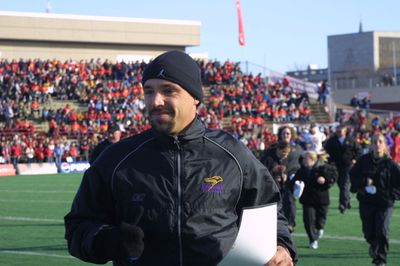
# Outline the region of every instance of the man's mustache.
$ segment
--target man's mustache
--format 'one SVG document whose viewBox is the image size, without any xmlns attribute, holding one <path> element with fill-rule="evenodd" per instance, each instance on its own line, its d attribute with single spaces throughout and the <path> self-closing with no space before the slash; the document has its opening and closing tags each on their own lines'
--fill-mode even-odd
<svg viewBox="0 0 400 266">
<path fill-rule="evenodd" d="M 164 113 L 173 115 L 174 113 L 174 111 L 170 109 L 166 108 L 153 108 L 155 109 L 151 109 L 149 112 L 149 114 L 150 116 L 158 113 Z"/>
</svg>

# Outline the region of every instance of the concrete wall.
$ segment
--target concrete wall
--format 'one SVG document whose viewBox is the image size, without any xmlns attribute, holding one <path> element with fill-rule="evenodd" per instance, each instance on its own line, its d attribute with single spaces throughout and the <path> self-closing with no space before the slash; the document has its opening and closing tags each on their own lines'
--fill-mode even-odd
<svg viewBox="0 0 400 266">
<path fill-rule="evenodd" d="M 384 87 L 364 88 L 350 89 L 336 90 L 332 90 L 331 95 L 335 102 L 343 104 L 349 104 L 352 97 L 357 94 L 361 92 L 371 92 L 371 104 L 378 104 L 381 106 L 386 104 L 392 106 L 397 106 L 396 110 L 400 110 L 400 86 L 394 86 L 392 87 Z"/>
</svg>

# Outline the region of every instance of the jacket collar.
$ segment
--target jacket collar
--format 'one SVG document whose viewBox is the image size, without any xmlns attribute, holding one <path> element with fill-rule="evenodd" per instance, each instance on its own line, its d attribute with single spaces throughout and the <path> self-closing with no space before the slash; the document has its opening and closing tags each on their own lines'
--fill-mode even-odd
<svg viewBox="0 0 400 266">
<path fill-rule="evenodd" d="M 151 129 L 151 130 L 153 134 L 156 138 L 165 139 L 173 139 L 177 137 L 179 141 L 188 141 L 200 138 L 202 138 L 205 132 L 205 126 L 201 120 L 196 116 L 189 126 L 185 131 L 180 133 L 176 136 L 173 136 L 162 134 L 153 129 Z"/>
</svg>

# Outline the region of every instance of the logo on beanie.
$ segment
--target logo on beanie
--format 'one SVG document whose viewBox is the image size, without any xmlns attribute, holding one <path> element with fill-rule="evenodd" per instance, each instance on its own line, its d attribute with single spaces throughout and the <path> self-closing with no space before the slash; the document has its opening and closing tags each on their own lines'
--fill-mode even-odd
<svg viewBox="0 0 400 266">
<path fill-rule="evenodd" d="M 157 76 L 157 77 L 161 78 L 165 78 L 164 71 L 166 70 L 162 69 L 161 69 Z"/>
<path fill-rule="evenodd" d="M 204 178 L 204 182 L 202 185 L 201 190 L 204 192 L 223 193 L 224 191 L 224 185 L 219 183 L 221 183 L 224 181 L 222 177 L 220 176 L 211 176 L 213 177 Z"/>
</svg>

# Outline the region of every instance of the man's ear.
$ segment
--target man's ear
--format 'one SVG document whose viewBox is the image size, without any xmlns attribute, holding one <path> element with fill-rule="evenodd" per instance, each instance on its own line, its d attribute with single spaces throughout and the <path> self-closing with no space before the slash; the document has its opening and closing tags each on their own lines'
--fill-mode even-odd
<svg viewBox="0 0 400 266">
<path fill-rule="evenodd" d="M 200 101 L 199 100 L 194 98 L 194 102 L 197 107 L 200 103 Z"/>
</svg>

